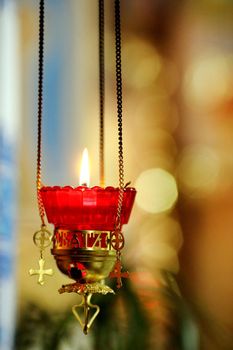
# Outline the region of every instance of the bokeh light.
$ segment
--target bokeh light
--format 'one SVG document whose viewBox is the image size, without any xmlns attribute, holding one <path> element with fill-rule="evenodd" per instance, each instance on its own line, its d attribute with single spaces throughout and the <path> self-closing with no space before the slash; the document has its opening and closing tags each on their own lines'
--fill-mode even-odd
<svg viewBox="0 0 233 350">
<path fill-rule="evenodd" d="M 192 196 L 200 196 L 212 192 L 216 188 L 219 177 L 220 169 L 220 161 L 216 153 L 213 149 L 204 145 L 193 145 L 185 148 L 182 152 L 178 168 L 178 177 L 181 185 L 181 189 L 186 193 Z"/>
<path fill-rule="evenodd" d="M 146 267 L 151 271 L 158 269 L 170 271 L 177 273 L 179 269 L 179 264 L 177 251 L 175 249 L 165 242 L 158 242 L 151 237 L 147 236 L 143 239 L 143 243 L 140 247 L 140 254 L 141 264 Z"/>
<path fill-rule="evenodd" d="M 183 92 L 187 103 L 191 105 L 194 104 L 204 107 L 212 107 L 220 102 L 229 94 L 231 81 L 230 66 L 230 60 L 227 59 L 227 55 L 223 55 L 222 53 L 209 50 L 209 51 L 202 53 L 202 55 L 196 58 L 190 65 L 187 70 L 184 81 Z"/>
<path fill-rule="evenodd" d="M 150 217 L 146 220 L 140 225 L 140 234 L 142 241 L 146 237 L 150 238 L 156 242 L 162 242 L 167 244 L 172 247 L 178 252 L 181 247 L 183 243 L 183 238 L 181 226 L 177 220 L 173 218 L 166 214 L 162 214 L 160 215 L 155 215 Z"/>
<path fill-rule="evenodd" d="M 160 73 L 161 79 L 161 85 L 165 87 L 166 92 L 169 96 L 174 94 L 178 87 L 179 83 L 179 75 L 178 70 L 174 62 L 166 58 L 167 59 L 164 58 L 162 63 L 161 74 Z"/>
<path fill-rule="evenodd" d="M 170 172 L 174 170 L 175 164 L 175 159 L 177 152 L 177 147 L 175 141 L 173 137 L 170 133 L 163 129 L 157 128 L 156 129 L 148 128 L 146 133 L 139 133 L 139 129 L 138 132 L 137 139 L 140 140 L 141 148 L 140 155 L 141 153 L 140 159 L 138 156 L 137 149 L 135 149 L 134 154 L 134 162 L 139 165 L 141 169 L 150 168 L 160 168 Z M 148 149 L 154 149 L 153 153 L 148 151 Z"/>
<path fill-rule="evenodd" d="M 174 139 L 169 132 L 165 131 L 167 130 L 157 128 L 156 130 L 150 129 L 148 127 L 147 133 L 145 134 L 141 132 L 140 132 L 138 136 L 139 136 L 141 141 L 142 147 L 147 149 L 148 152 L 148 147 L 154 150 L 154 154 L 161 153 L 159 152 L 165 153 L 168 155 L 172 155 L 174 156 L 176 154 L 177 150 L 176 144 Z"/>
<path fill-rule="evenodd" d="M 152 213 L 159 213 L 164 212 L 172 208 L 176 201 L 178 196 L 178 192 L 177 188 L 176 181 L 173 175 L 166 171 L 160 168 L 154 168 L 143 171 L 139 176 L 136 181 L 135 186 L 137 189 L 138 193 L 136 198 L 136 202 L 139 207 L 147 212 Z"/>
<path fill-rule="evenodd" d="M 161 62 L 160 57 L 157 51 L 154 46 L 150 43 L 137 38 L 133 38 L 126 43 L 123 48 L 123 52 L 124 70 L 127 77 L 127 83 L 134 88 L 142 89 L 152 84 L 156 81 L 161 68 Z"/>
<path fill-rule="evenodd" d="M 156 128 L 163 128 L 171 131 L 172 132 L 177 128 L 179 120 L 178 115 L 177 108 L 175 104 L 171 101 L 167 95 L 159 93 L 157 89 L 153 88 L 145 93 L 140 95 L 140 98 L 135 105 L 135 100 L 133 100 L 131 113 L 133 113 L 135 117 L 135 125 L 137 130 L 141 130 L 141 128 L 155 129 Z"/>
</svg>

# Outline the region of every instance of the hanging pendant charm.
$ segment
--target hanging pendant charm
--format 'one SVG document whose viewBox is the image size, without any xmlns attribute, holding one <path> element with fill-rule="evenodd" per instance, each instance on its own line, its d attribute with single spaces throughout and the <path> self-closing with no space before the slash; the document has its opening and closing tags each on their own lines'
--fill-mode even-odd
<svg viewBox="0 0 233 350">
<path fill-rule="evenodd" d="M 29 272 L 30 276 L 34 275 L 38 275 L 38 284 L 42 285 L 40 286 L 44 285 L 45 281 L 44 280 L 44 275 L 47 275 L 51 276 L 53 275 L 53 271 L 50 267 L 50 269 L 44 269 L 45 261 L 43 257 L 39 259 L 39 269 L 30 269 Z"/>
<path fill-rule="evenodd" d="M 50 269 L 44 269 L 45 261 L 43 254 L 44 250 L 51 244 L 52 237 L 52 233 L 47 229 L 46 225 L 42 224 L 41 229 L 35 232 L 33 237 L 33 241 L 35 245 L 39 248 L 40 252 L 39 267 L 39 269 L 32 269 L 32 267 L 29 271 L 30 276 L 37 275 L 39 276 L 38 280 L 38 284 L 42 285 L 41 286 L 45 283 L 44 279 L 44 275 L 48 275 L 51 276 L 53 275 L 53 271 L 50 267 Z"/>
<path fill-rule="evenodd" d="M 122 286 L 122 278 L 129 278 L 130 276 L 128 271 L 122 272 L 122 267 L 121 260 L 119 259 L 117 259 L 113 270 L 109 275 L 109 278 L 116 278 L 117 280 L 117 287 L 119 290 Z"/>
<path fill-rule="evenodd" d="M 118 289 L 122 287 L 122 278 L 129 278 L 129 273 L 127 272 L 122 272 L 121 255 L 121 250 L 123 249 L 124 245 L 125 242 L 123 233 L 121 232 L 120 228 L 117 228 L 116 230 L 111 233 L 111 242 L 112 248 L 116 250 L 117 252 L 117 257 L 116 262 L 114 266 L 113 271 L 109 274 L 109 278 L 116 278 L 117 280 L 117 287 Z"/>
<path fill-rule="evenodd" d="M 35 232 L 33 237 L 33 241 L 36 246 L 42 251 L 46 248 L 51 244 L 52 237 L 52 233 L 47 229 L 46 225 L 42 224 L 41 227 L 41 229 Z"/>
<path fill-rule="evenodd" d="M 120 229 L 118 229 L 111 233 L 111 242 L 112 248 L 118 252 L 124 248 L 125 240 L 124 241 L 124 236 Z"/>
</svg>

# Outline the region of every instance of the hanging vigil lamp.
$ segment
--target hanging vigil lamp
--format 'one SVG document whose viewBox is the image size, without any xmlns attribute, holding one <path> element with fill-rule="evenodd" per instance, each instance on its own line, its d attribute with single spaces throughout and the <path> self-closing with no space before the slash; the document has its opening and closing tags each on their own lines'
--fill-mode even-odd
<svg viewBox="0 0 233 350">
<path fill-rule="evenodd" d="M 81 304 L 72 306 L 72 310 L 86 335 L 100 310 L 98 305 L 91 304 L 91 296 L 97 293 L 102 294 L 115 293 L 110 287 L 103 283 L 106 278 L 116 278 L 118 288 L 122 287 L 122 278 L 128 278 L 130 273 L 122 271 L 121 252 L 124 245 L 124 236 L 121 227 L 128 222 L 136 194 L 136 190 L 124 183 L 124 173 L 122 127 L 122 85 L 121 62 L 121 33 L 120 10 L 120 0 L 115 0 L 115 30 L 116 94 L 118 129 L 118 153 L 119 175 L 119 187 L 104 187 L 104 180 L 104 80 L 104 0 L 99 0 L 99 66 L 100 122 L 100 186 L 89 187 L 88 180 L 88 159 L 87 150 L 84 151 L 79 186 L 75 188 L 68 186 L 44 186 L 41 182 L 42 136 L 43 79 L 44 57 L 44 0 L 40 0 L 39 17 L 39 64 L 38 87 L 38 129 L 37 152 L 37 196 L 41 227 L 33 236 L 34 244 L 40 249 L 39 268 L 29 270 L 30 275 L 37 275 L 39 284 L 43 285 L 45 281 L 45 275 L 52 275 L 54 270 L 45 268 L 44 250 L 52 244 L 51 252 L 56 260 L 56 264 L 59 270 L 73 280 L 71 284 L 64 285 L 59 289 L 59 293 L 73 292 L 82 296 Z M 46 216 L 48 222 L 54 225 L 53 235 L 46 227 Z"/>
</svg>

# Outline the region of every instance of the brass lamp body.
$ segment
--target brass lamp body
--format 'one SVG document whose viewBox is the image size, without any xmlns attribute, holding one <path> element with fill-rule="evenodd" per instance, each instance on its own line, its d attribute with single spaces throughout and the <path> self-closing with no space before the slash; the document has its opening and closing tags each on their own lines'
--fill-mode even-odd
<svg viewBox="0 0 233 350">
<path fill-rule="evenodd" d="M 111 231 L 89 231 L 71 230 L 55 228 L 53 239 L 53 247 L 51 251 L 55 258 L 58 269 L 63 273 L 80 284 L 100 282 L 102 280 L 108 277 L 113 268 L 116 258 L 116 252 L 111 245 Z"/>
</svg>

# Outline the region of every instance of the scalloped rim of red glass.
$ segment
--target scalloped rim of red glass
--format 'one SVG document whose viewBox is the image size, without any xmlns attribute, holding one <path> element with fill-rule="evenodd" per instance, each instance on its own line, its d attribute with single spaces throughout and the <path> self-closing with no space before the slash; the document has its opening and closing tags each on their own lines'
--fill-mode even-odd
<svg viewBox="0 0 233 350">
<path fill-rule="evenodd" d="M 99 186 L 88 187 L 84 185 L 75 187 L 68 185 L 64 186 L 60 186 L 54 185 L 56 186 L 42 186 L 40 190 L 41 191 L 45 191 L 52 190 L 50 191 L 57 190 L 65 190 L 67 189 L 75 191 L 88 191 L 92 190 L 105 191 L 119 191 L 119 187 L 108 186 L 104 188 Z M 124 191 L 135 191 L 136 193 L 136 189 L 133 187 L 126 187 L 125 186 Z"/>
</svg>

